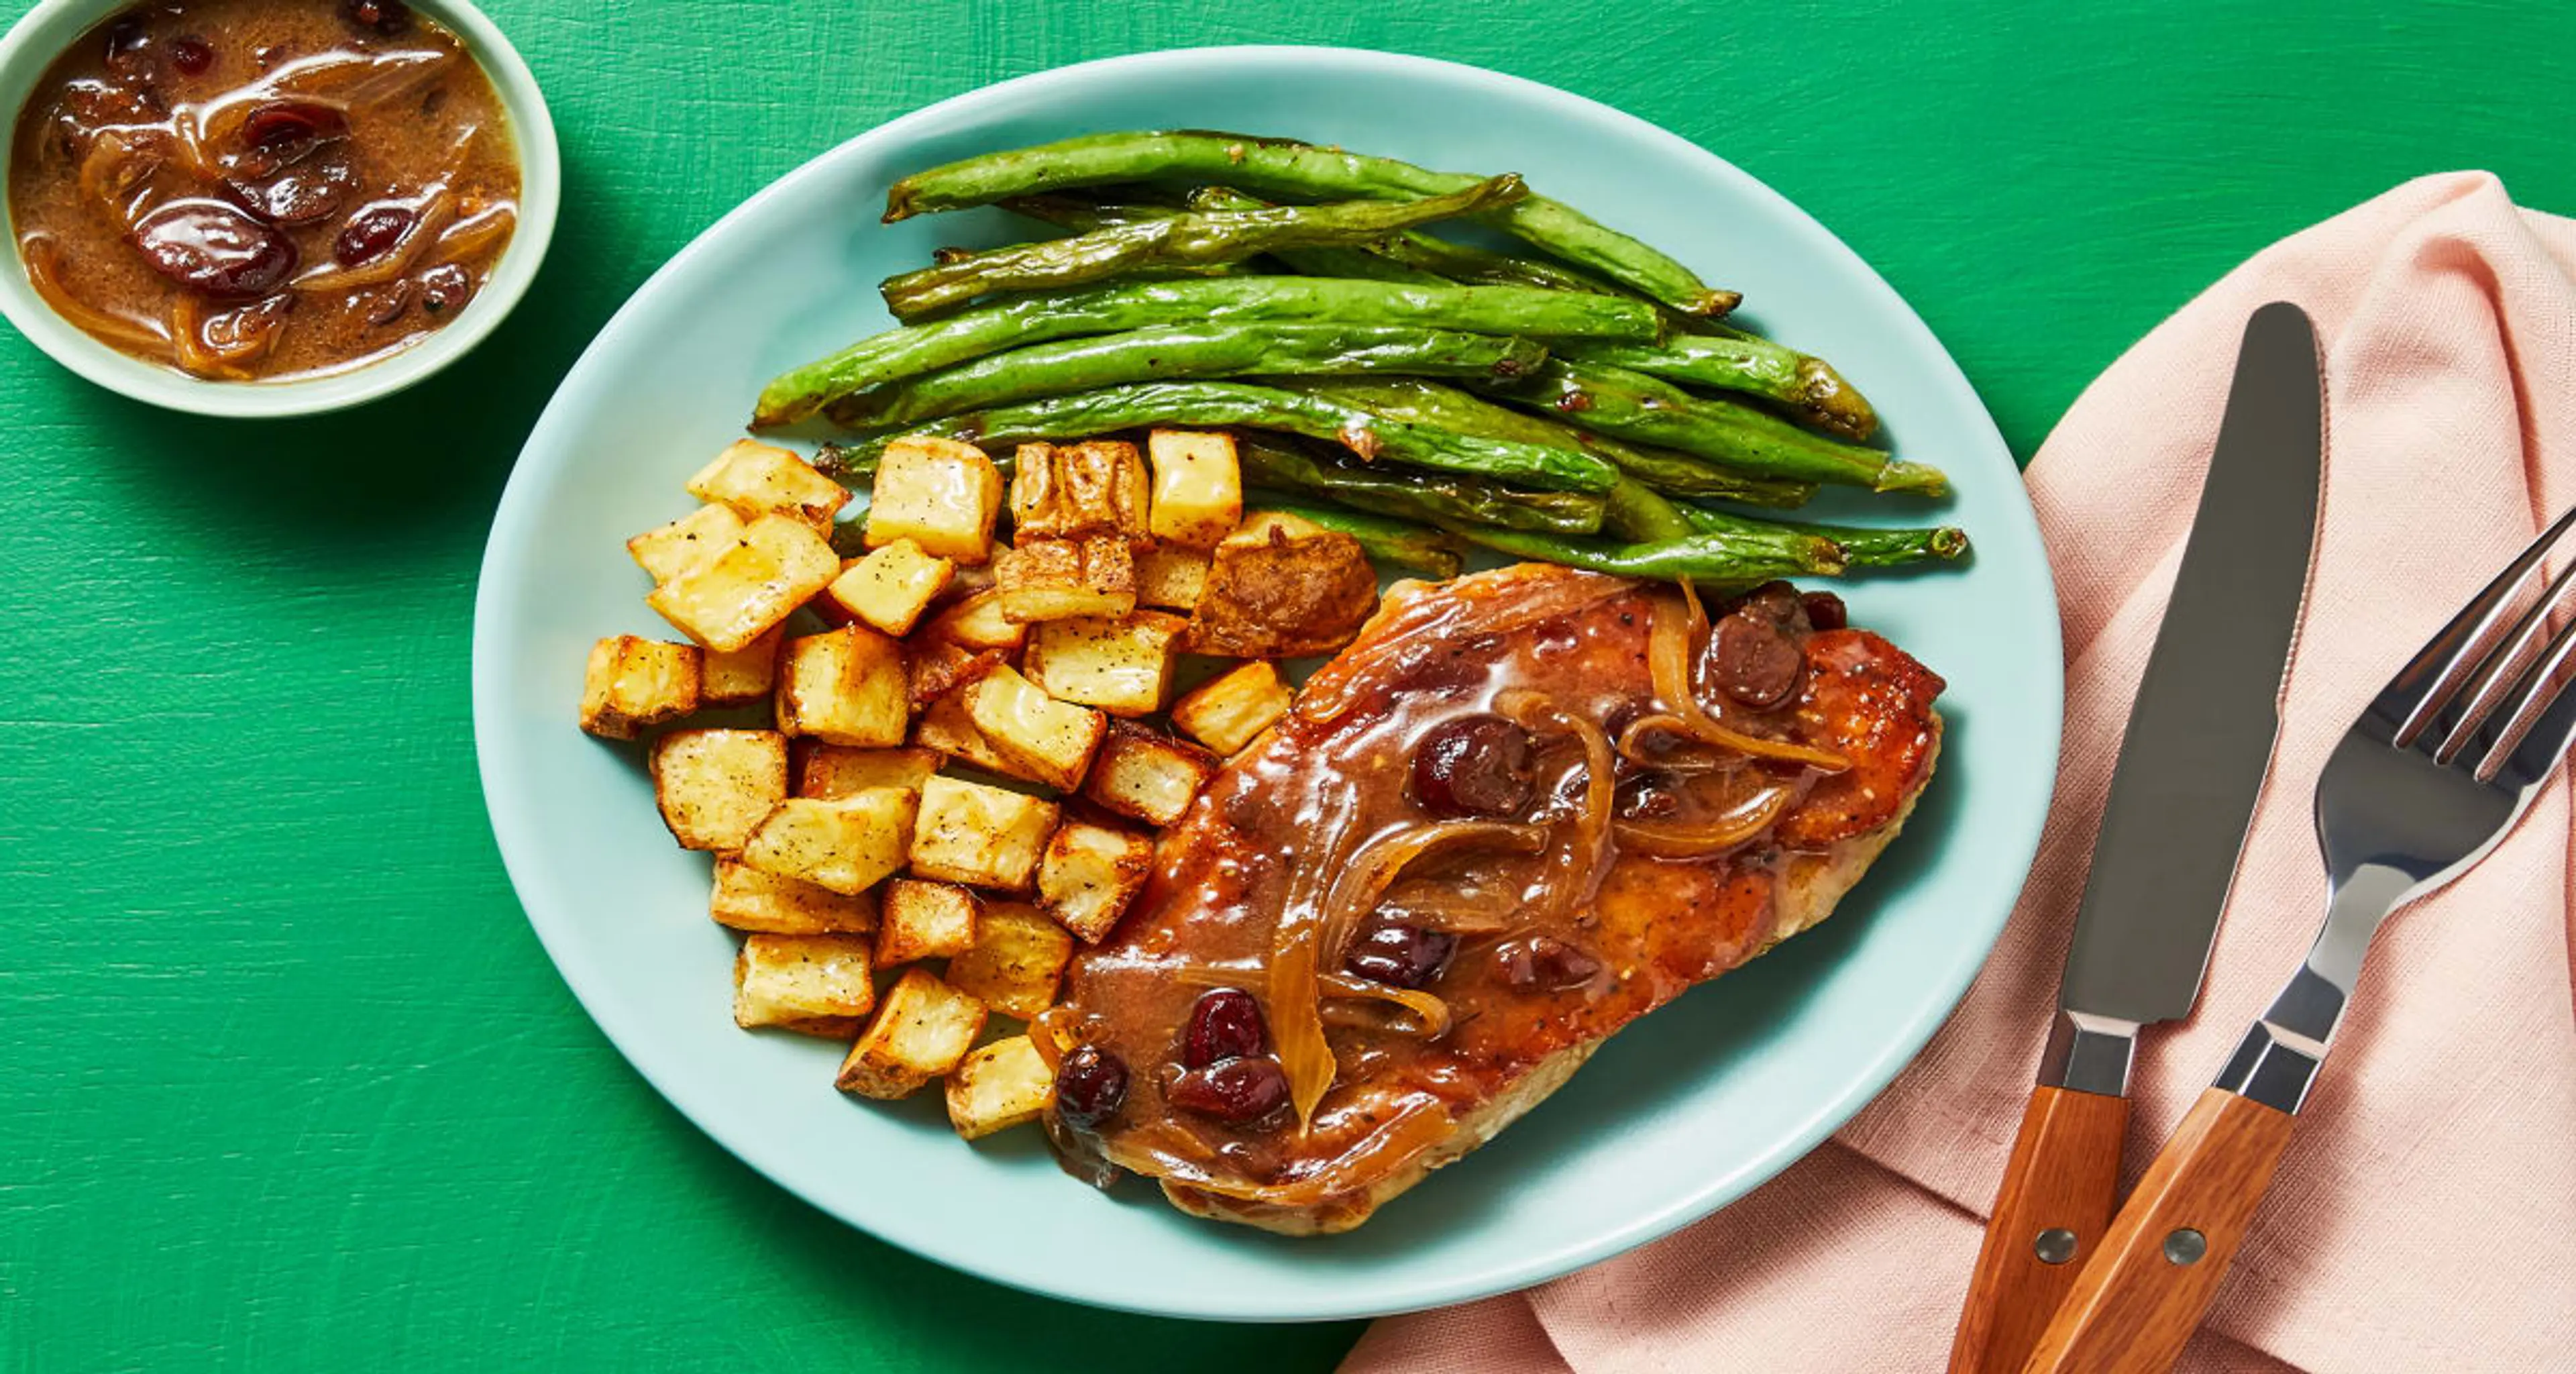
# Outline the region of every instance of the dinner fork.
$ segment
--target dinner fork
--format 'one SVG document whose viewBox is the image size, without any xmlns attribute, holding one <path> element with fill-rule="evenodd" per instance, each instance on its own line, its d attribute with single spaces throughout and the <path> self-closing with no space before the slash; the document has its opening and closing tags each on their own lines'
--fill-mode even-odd
<svg viewBox="0 0 2576 1374">
<path fill-rule="evenodd" d="M 2457 878 L 2496 846 L 2566 757 L 2576 729 L 2576 695 L 2566 694 L 2562 671 L 2576 654 L 2576 622 L 2552 633 L 2549 621 L 2576 579 L 2576 566 L 2558 575 L 2526 610 L 2518 610 L 2550 551 L 2576 520 L 2575 508 L 2556 520 L 2389 681 L 2332 751 L 2315 788 L 2315 822 L 2328 878 L 2327 915 L 2308 956 L 2161 1150 L 2045 1331 L 2024 1374 L 2124 1373 L 2167 1370 L 2198 1325 L 2272 1178 L 2359 975 L 2368 943 L 2392 910 Z"/>
</svg>

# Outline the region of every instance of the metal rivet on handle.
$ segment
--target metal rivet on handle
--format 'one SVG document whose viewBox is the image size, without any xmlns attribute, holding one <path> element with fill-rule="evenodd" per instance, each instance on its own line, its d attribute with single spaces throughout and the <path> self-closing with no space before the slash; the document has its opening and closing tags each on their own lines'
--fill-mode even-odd
<svg viewBox="0 0 2576 1374">
<path fill-rule="evenodd" d="M 2190 1228 L 2179 1228 L 2170 1233 L 2163 1242 L 2163 1253 L 2169 1262 L 2178 1266 L 2189 1266 L 2203 1258 L 2207 1250 L 2206 1238 L 2200 1231 Z"/>
<path fill-rule="evenodd" d="M 2054 1265 L 2065 1263 L 2074 1257 L 2077 1249 L 2077 1237 L 2069 1230 L 2062 1228 L 2051 1228 L 2038 1233 L 2032 1246 L 2036 1257 L 2044 1263 Z"/>
</svg>

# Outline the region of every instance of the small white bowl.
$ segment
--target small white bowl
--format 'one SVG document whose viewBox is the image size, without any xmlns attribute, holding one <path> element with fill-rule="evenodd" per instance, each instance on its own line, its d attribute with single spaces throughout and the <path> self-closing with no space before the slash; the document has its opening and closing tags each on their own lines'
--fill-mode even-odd
<svg viewBox="0 0 2576 1374">
<path fill-rule="evenodd" d="M 305 415 L 344 409 L 400 391 L 447 366 L 483 340 L 517 304 L 539 269 L 552 236 L 560 199 L 560 162 L 554 128 L 542 94 L 523 60 L 486 16 L 466 0 L 407 0 L 414 9 L 453 32 L 489 78 L 510 122 L 521 172 L 516 227 L 490 277 L 458 319 L 392 356 L 345 372 L 289 381 L 224 381 L 195 378 L 118 352 L 57 315 L 35 290 L 17 248 L 13 226 L 0 246 L 8 261 L 0 273 L 0 311 L 27 338 L 72 372 L 127 397 L 174 410 L 224 417 L 265 418 Z M 17 120 L 40 77 L 60 55 L 102 21 L 133 7 L 137 0 L 42 0 L 0 39 L 0 114 L 8 123 L 0 135 L 0 187 L 5 187 Z M 6 204 L 0 204 L 0 227 L 7 224 Z"/>
</svg>

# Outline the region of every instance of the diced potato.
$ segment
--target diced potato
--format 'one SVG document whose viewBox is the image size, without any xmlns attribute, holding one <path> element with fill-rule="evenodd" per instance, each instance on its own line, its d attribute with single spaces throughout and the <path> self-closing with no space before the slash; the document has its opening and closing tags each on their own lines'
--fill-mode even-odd
<svg viewBox="0 0 2576 1374">
<path fill-rule="evenodd" d="M 734 1017 L 739 1027 L 775 1026 L 835 1039 L 852 1036 L 875 1004 L 869 937 L 862 934 L 755 934 L 745 937 L 735 965 Z"/>
<path fill-rule="evenodd" d="M 1218 759 L 1200 747 L 1125 721 L 1112 721 L 1082 786 L 1082 795 L 1109 810 L 1160 827 L 1175 824 L 1220 767 Z"/>
<path fill-rule="evenodd" d="M 1148 541 L 1149 487 L 1145 464 L 1132 444 L 1118 441 L 1092 441 L 1062 447 L 1041 443 L 1019 445 L 1010 489 L 1015 541 L 1113 536 L 1139 546 Z"/>
<path fill-rule="evenodd" d="M 926 779 L 938 770 L 938 756 L 928 749 L 910 747 L 869 749 L 810 742 L 801 744 L 796 759 L 795 795 L 829 799 L 844 797 L 866 788 L 891 787 L 917 792 Z"/>
<path fill-rule="evenodd" d="M 822 604 L 843 618 L 861 621 L 888 635 L 899 637 L 909 633 L 921 615 L 948 582 L 956 566 L 947 559 L 928 555 L 911 539 L 900 539 L 876 549 L 863 558 L 849 564 L 824 592 Z"/>
<path fill-rule="evenodd" d="M 1144 835 L 1080 821 L 1070 821 L 1058 827 L 1042 854 L 1037 876 L 1038 906 L 1085 943 L 1097 943 L 1111 931 L 1144 886 L 1152 866 L 1154 842 Z"/>
<path fill-rule="evenodd" d="M 820 533 L 829 533 L 835 513 L 850 499 L 851 493 L 790 450 L 744 438 L 735 442 L 687 482 L 686 491 L 704 501 L 727 506 L 747 520 L 773 513 L 800 520 Z"/>
<path fill-rule="evenodd" d="M 962 690 L 967 717 L 1012 767 L 1007 771 L 1069 791 L 1078 784 L 1104 732 L 1106 723 L 1100 712 L 1059 701 L 1007 666 L 997 666 Z"/>
<path fill-rule="evenodd" d="M 888 883 L 882 897 L 877 961 L 884 968 L 928 958 L 944 958 L 963 953 L 975 944 L 980 901 L 969 889 L 948 883 L 898 878 Z"/>
<path fill-rule="evenodd" d="M 909 538 L 927 553 L 967 564 L 982 564 L 991 557 L 992 531 L 1003 500 L 1003 481 L 996 465 L 981 449 L 955 440 L 909 436 L 891 441 L 881 455 L 865 526 L 865 545 L 872 550 Z"/>
<path fill-rule="evenodd" d="M 1053 1092 L 1053 1074 L 1027 1035 L 997 1040 L 969 1053 L 949 1076 L 944 1093 L 953 1128 L 964 1139 L 970 1140 L 1035 1121 L 1041 1116 Z"/>
<path fill-rule="evenodd" d="M 1072 934 L 1022 901 L 986 903 L 974 947 L 950 960 L 946 977 L 953 986 L 982 1000 L 992 1011 L 1028 1021 L 1055 1003 L 1061 977 L 1075 949 Z"/>
<path fill-rule="evenodd" d="M 1144 606 L 1186 611 L 1195 607 L 1203 591 L 1210 563 L 1210 555 L 1204 551 L 1160 544 L 1137 556 L 1136 576 L 1138 603 Z"/>
<path fill-rule="evenodd" d="M 997 787 L 936 775 L 925 783 L 910 842 L 909 865 L 914 876 L 1010 891 L 1027 891 L 1046 839 L 1056 826 L 1059 810 L 1055 803 Z"/>
<path fill-rule="evenodd" d="M 659 808 L 669 830 L 684 849 L 730 851 L 739 849 L 757 824 L 788 796 L 788 762 L 785 736 L 769 730 L 703 728 L 674 731 L 655 741 L 649 756 L 649 769 Z"/>
<path fill-rule="evenodd" d="M 646 726 L 689 714 L 702 704 L 702 652 L 695 646 L 648 640 L 633 636 L 613 636 L 596 641 L 588 658 L 579 724 L 584 731 L 603 738 L 632 739 Z"/>
<path fill-rule="evenodd" d="M 1189 622 L 1165 612 L 1141 610 L 1119 619 L 1081 618 L 1044 622 L 1033 627 L 1024 662 L 1026 676 L 1057 700 L 1095 707 L 1120 716 L 1144 716 L 1160 710 L 1165 704 L 1179 639 Z"/>
<path fill-rule="evenodd" d="M 1085 616 L 1123 616 L 1136 608 L 1134 553 L 1123 540 L 1109 537 L 1093 537 L 1076 540 L 1026 539 L 996 554 L 997 589 L 1004 618 L 1026 623 Z"/>
<path fill-rule="evenodd" d="M 973 650 L 942 640 L 918 636 L 907 644 L 908 693 L 915 710 L 924 709 L 990 670 L 1007 662 L 1008 652 L 1001 650 Z"/>
<path fill-rule="evenodd" d="M 1224 432 L 1157 430 L 1148 433 L 1148 451 L 1153 477 L 1150 530 L 1154 539 L 1197 549 L 1211 549 L 1235 529 L 1242 512 L 1242 485 L 1234 437 Z"/>
<path fill-rule="evenodd" d="M 778 625 L 838 576 L 840 561 L 826 541 L 810 527 L 791 517 L 771 515 L 750 522 L 734 544 L 709 560 L 675 575 L 647 597 L 647 603 L 701 646 L 722 652 L 739 651 Z"/>
<path fill-rule="evenodd" d="M 1006 618 L 999 589 L 991 589 L 968 596 L 939 613 L 920 633 L 924 640 L 952 644 L 969 650 L 1017 653 L 1023 645 L 1027 634 L 1026 624 Z"/>
<path fill-rule="evenodd" d="M 729 653 L 706 652 L 703 659 L 702 698 L 707 705 L 742 705 L 763 699 L 774 691 L 783 630 L 775 627 L 740 650 Z"/>
<path fill-rule="evenodd" d="M 859 1036 L 839 1071 L 836 1084 L 841 1090 L 879 1099 L 902 1098 L 956 1067 L 972 1047 L 987 1017 L 983 1003 L 945 984 L 927 969 L 909 969 L 887 993 L 873 1020 Z"/>
<path fill-rule="evenodd" d="M 1010 757 L 1002 753 L 969 717 L 963 688 L 937 700 L 926 707 L 915 725 L 915 744 L 995 773 L 1019 777 L 1027 771 Z"/>
<path fill-rule="evenodd" d="M 1272 663 L 1247 662 L 1183 695 L 1171 709 L 1172 724 L 1223 756 L 1231 756 L 1287 712 L 1292 694 Z"/>
<path fill-rule="evenodd" d="M 780 730 L 790 736 L 810 736 L 834 744 L 857 747 L 892 747 L 904 744 L 910 720 L 909 682 L 898 642 L 868 627 L 854 624 L 830 632 L 790 639 L 784 647 L 777 698 L 777 720 Z"/>
<path fill-rule="evenodd" d="M 1377 576 L 1356 538 L 1283 513 L 1262 512 L 1217 546 L 1184 646 L 1197 653 L 1250 658 L 1284 658 L 1332 652 L 1353 639 L 1377 607 Z"/>
<path fill-rule="evenodd" d="M 844 895 L 800 880 L 764 872 L 730 855 L 716 858 L 709 914 L 716 922 L 736 930 L 791 935 L 868 932 L 876 927 L 878 902 L 871 893 Z"/>
<path fill-rule="evenodd" d="M 634 560 L 659 584 L 693 568 L 734 544 L 746 527 L 742 517 L 726 505 L 706 504 L 687 516 L 627 540 L 627 547 Z"/>
<path fill-rule="evenodd" d="M 919 794 L 894 788 L 871 788 L 837 799 L 791 798 L 781 803 L 750 833 L 740 854 L 743 862 L 762 871 L 807 882 L 847 895 L 854 895 L 902 868 L 912 839 Z"/>
</svg>

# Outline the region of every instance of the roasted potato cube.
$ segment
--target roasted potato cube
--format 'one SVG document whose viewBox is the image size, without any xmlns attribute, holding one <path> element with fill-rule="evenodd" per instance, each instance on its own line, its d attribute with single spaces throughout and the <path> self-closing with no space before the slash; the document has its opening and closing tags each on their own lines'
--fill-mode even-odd
<svg viewBox="0 0 2576 1374">
<path fill-rule="evenodd" d="M 1053 1074 L 1029 1037 L 1021 1035 L 994 1041 L 969 1053 L 948 1078 L 944 1095 L 953 1128 L 964 1139 L 970 1140 L 1038 1120 L 1053 1092 Z"/>
<path fill-rule="evenodd" d="M 835 513 L 850 499 L 851 493 L 790 450 L 744 438 L 733 443 L 686 483 L 686 491 L 704 501 L 729 507 L 747 520 L 766 514 L 779 514 L 800 520 L 821 533 L 829 533 Z"/>
<path fill-rule="evenodd" d="M 915 726 L 914 740 L 917 745 L 987 770 L 1015 777 L 1023 776 L 1026 770 L 1000 751 L 969 717 L 963 688 L 936 700 L 924 709 Z"/>
<path fill-rule="evenodd" d="M 774 692 L 783 631 L 775 627 L 740 650 L 729 653 L 705 652 L 702 671 L 702 701 L 708 705 L 743 705 L 765 698 Z"/>
<path fill-rule="evenodd" d="M 947 641 L 922 636 L 907 644 L 908 691 L 913 707 L 922 710 L 1008 660 L 1008 653 L 1002 650 L 971 650 Z"/>
<path fill-rule="evenodd" d="M 921 615 L 950 579 L 956 566 L 949 560 L 926 554 L 916 542 L 901 538 L 848 565 L 823 594 L 824 603 L 844 618 L 858 620 L 897 638 L 909 633 Z"/>
<path fill-rule="evenodd" d="M 1027 539 L 997 552 L 995 564 L 1002 616 L 1014 622 L 1029 623 L 1083 616 L 1124 616 L 1136 607 L 1134 557 L 1126 542 L 1106 536 L 1075 540 Z"/>
<path fill-rule="evenodd" d="M 847 895 L 855 895 L 903 867 L 919 801 L 917 793 L 893 788 L 869 788 L 837 799 L 791 798 L 781 803 L 757 825 L 741 849 L 741 861 L 762 871 L 807 882 Z"/>
<path fill-rule="evenodd" d="M 1212 549 L 1234 530 L 1242 514 L 1242 485 L 1234 437 L 1227 433 L 1155 429 L 1148 435 L 1148 453 L 1152 470 L 1150 533 L 1154 539 L 1196 549 Z"/>
<path fill-rule="evenodd" d="M 758 933 L 745 937 L 735 965 L 734 1017 L 741 1028 L 775 1026 L 835 1039 L 852 1036 L 875 1003 L 869 938 L 862 934 L 792 934 Z"/>
<path fill-rule="evenodd" d="M 722 652 L 740 651 L 783 621 L 837 577 L 841 563 L 826 541 L 810 527 L 791 517 L 771 515 L 752 521 L 733 544 L 710 559 L 673 576 L 647 597 L 647 603 L 701 646 Z"/>
<path fill-rule="evenodd" d="M 588 658 L 580 717 L 581 729 L 598 737 L 632 740 L 643 727 L 689 714 L 700 707 L 702 696 L 702 652 L 695 646 L 648 640 L 633 636 L 613 636 L 596 641 Z"/>
<path fill-rule="evenodd" d="M 1017 653 L 1026 641 L 1027 625 L 1005 617 L 1001 594 L 997 587 L 973 594 L 942 610 L 920 633 L 923 640 L 952 644 L 968 650 Z"/>
<path fill-rule="evenodd" d="M 795 761 L 795 795 L 829 799 L 847 796 L 865 788 L 892 787 L 917 792 L 925 780 L 937 771 L 939 759 L 930 749 L 913 747 L 864 749 L 808 741 L 800 744 Z"/>
<path fill-rule="evenodd" d="M 1377 577 L 1357 540 L 1292 516 L 1263 512 L 1217 546 L 1184 646 L 1197 653 L 1246 658 L 1281 658 L 1332 652 L 1353 639 L 1377 607 Z"/>
<path fill-rule="evenodd" d="M 1046 844 L 1037 873 L 1038 906 L 1085 943 L 1097 943 L 1111 931 L 1144 886 L 1151 869 L 1155 843 L 1147 836 L 1081 821 L 1070 821 L 1060 826 Z"/>
<path fill-rule="evenodd" d="M 1052 697 L 1123 716 L 1144 716 L 1160 710 L 1165 704 L 1178 641 L 1189 624 L 1183 617 L 1142 609 L 1120 619 L 1082 618 L 1043 622 L 1033 627 L 1024 660 L 1025 675 Z"/>
<path fill-rule="evenodd" d="M 1203 748 L 1125 721 L 1112 721 L 1082 786 L 1082 795 L 1109 810 L 1161 827 L 1176 823 L 1219 768 L 1219 761 Z"/>
<path fill-rule="evenodd" d="M 992 532 L 1003 498 L 1003 481 L 996 465 L 981 449 L 955 440 L 909 436 L 891 441 L 881 455 L 865 525 L 864 543 L 872 550 L 909 538 L 927 553 L 966 564 L 981 564 L 990 559 Z"/>
<path fill-rule="evenodd" d="M 857 1039 L 838 1074 L 836 1085 L 844 1091 L 881 1099 L 901 1098 L 950 1071 L 966 1056 L 983 1027 L 987 1013 L 982 1002 L 951 987 L 925 969 L 909 969 L 887 993 L 873 1020 Z"/>
<path fill-rule="evenodd" d="M 626 542 L 631 557 L 659 584 L 699 565 L 735 543 L 746 527 L 742 517 L 726 505 L 708 504 L 678 520 L 636 536 Z"/>
<path fill-rule="evenodd" d="M 1145 464 L 1132 444 L 1118 441 L 1092 441 L 1063 447 L 1042 443 L 1023 444 L 1017 449 L 1011 495 L 1015 541 L 1112 536 L 1140 546 L 1148 540 L 1149 487 Z"/>
<path fill-rule="evenodd" d="M 1292 695 L 1271 662 L 1247 662 L 1181 696 L 1170 711 L 1173 725 L 1208 746 L 1221 756 L 1231 756 L 1286 713 Z"/>
<path fill-rule="evenodd" d="M 1106 728 L 1101 712 L 1059 701 L 1007 666 L 997 666 L 962 690 L 967 717 L 999 753 L 1014 766 L 1007 771 L 1068 791 L 1078 784 Z"/>
<path fill-rule="evenodd" d="M 877 961 L 884 968 L 928 958 L 945 958 L 966 952 L 976 941 L 980 901 L 969 889 L 949 883 L 897 878 L 888 883 L 882 897 Z"/>
<path fill-rule="evenodd" d="M 854 624 L 827 633 L 790 639 L 784 647 L 777 698 L 778 729 L 790 736 L 809 736 L 834 744 L 857 747 L 892 747 L 904 744 L 910 720 L 909 682 L 898 642 L 868 627 Z"/>
<path fill-rule="evenodd" d="M 1027 891 L 1044 845 L 1056 825 L 1059 810 L 1055 803 L 997 787 L 936 775 L 925 783 L 910 842 L 909 865 L 914 876 L 1010 891 Z"/>
<path fill-rule="evenodd" d="M 730 855 L 716 858 L 709 914 L 716 922 L 736 930 L 791 935 L 869 932 L 877 925 L 877 899 L 871 894 L 844 895 L 800 880 L 761 871 Z"/>
<path fill-rule="evenodd" d="M 978 998 L 994 1011 L 1027 1021 L 1055 1003 L 1061 976 L 1075 949 L 1071 934 L 1027 903 L 998 901 L 985 904 L 974 947 L 950 960 L 946 977 L 953 986 Z"/>
<path fill-rule="evenodd" d="M 656 740 L 649 754 L 649 770 L 661 814 L 681 848 L 729 852 L 740 848 L 751 832 L 789 794 L 786 737 L 769 730 L 701 728 L 674 731 Z"/>
<path fill-rule="evenodd" d="M 1211 557 L 1204 551 L 1159 544 L 1137 556 L 1137 602 L 1143 606 L 1188 611 L 1195 607 L 1204 589 Z"/>
</svg>

